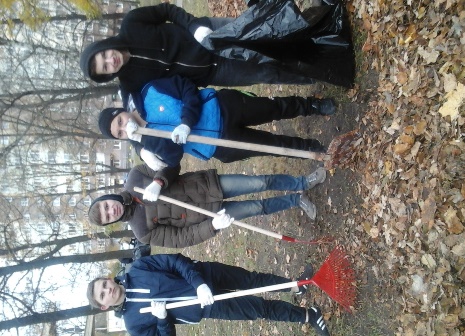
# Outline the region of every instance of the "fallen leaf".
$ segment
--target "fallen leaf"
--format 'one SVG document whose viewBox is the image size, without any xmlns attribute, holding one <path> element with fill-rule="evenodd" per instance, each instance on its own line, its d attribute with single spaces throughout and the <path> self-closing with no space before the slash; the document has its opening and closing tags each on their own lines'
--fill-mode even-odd
<svg viewBox="0 0 465 336">
<path fill-rule="evenodd" d="M 462 83 L 458 83 L 456 89 L 447 94 L 445 103 L 440 107 L 439 112 L 443 117 L 450 116 L 452 120 L 456 119 L 459 114 L 459 109 L 465 99 L 465 87 Z"/>
</svg>

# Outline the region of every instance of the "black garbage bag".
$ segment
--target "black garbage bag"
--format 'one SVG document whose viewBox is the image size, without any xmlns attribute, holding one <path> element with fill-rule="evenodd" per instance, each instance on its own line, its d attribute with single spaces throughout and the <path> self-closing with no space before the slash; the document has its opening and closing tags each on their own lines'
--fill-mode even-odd
<svg viewBox="0 0 465 336">
<path fill-rule="evenodd" d="M 355 60 L 349 23 L 345 6 L 341 3 L 308 8 L 302 12 L 298 9 L 292 0 L 263 0 L 248 9 L 239 17 L 230 23 L 214 31 L 201 42 L 203 46 L 221 56 L 227 58 L 257 63 L 272 62 L 287 71 L 333 84 L 348 87 L 353 85 L 355 73 Z"/>
</svg>

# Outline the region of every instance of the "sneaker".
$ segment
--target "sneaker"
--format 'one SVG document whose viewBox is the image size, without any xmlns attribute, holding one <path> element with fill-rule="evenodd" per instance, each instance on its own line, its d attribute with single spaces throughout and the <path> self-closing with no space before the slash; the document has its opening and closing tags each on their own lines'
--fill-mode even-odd
<svg viewBox="0 0 465 336">
<path fill-rule="evenodd" d="M 325 169 L 321 167 L 319 168 L 311 174 L 306 177 L 306 181 L 308 185 L 307 189 L 309 190 L 315 187 L 316 185 L 321 183 L 325 181 L 326 177 L 326 169 Z"/>
<path fill-rule="evenodd" d="M 307 215 L 310 219 L 314 220 L 316 217 L 316 207 L 310 200 L 307 196 L 303 195 L 301 195 L 299 205 L 301 208 Z"/>
<path fill-rule="evenodd" d="M 299 277 L 297 280 L 298 281 L 304 280 L 308 280 L 312 278 L 313 276 L 313 268 L 311 264 L 307 264 L 303 272 Z M 303 286 L 299 286 L 299 291 L 294 294 L 298 295 L 302 295 L 306 293 L 308 286 L 309 285 L 301 285 Z"/>
<path fill-rule="evenodd" d="M 311 307 L 311 308 L 307 310 L 308 314 L 308 323 L 314 328 L 315 332 L 318 336 L 330 336 L 330 334 L 320 309 L 319 308 Z"/>
<path fill-rule="evenodd" d="M 310 104 L 309 108 L 312 112 L 317 114 L 326 116 L 333 115 L 336 111 L 336 105 L 335 101 L 331 98 L 315 99 L 317 98 L 308 98 Z"/>
</svg>

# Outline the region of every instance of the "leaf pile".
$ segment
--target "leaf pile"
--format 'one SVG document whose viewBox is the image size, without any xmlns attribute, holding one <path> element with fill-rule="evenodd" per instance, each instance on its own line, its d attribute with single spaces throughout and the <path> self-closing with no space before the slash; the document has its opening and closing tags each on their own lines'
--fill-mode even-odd
<svg viewBox="0 0 465 336">
<path fill-rule="evenodd" d="M 362 48 L 365 69 L 371 68 L 379 73 L 379 83 L 376 101 L 372 102 L 362 121 L 366 127 L 363 146 L 360 150 L 357 170 L 362 174 L 365 220 L 358 227 L 364 230 L 369 241 L 376 244 L 382 250 L 385 271 L 392 277 L 397 288 L 397 318 L 400 326 L 397 335 L 463 335 L 465 331 L 465 234 L 464 228 L 465 170 L 464 118 L 465 86 L 465 2 L 461 0 L 377 0 L 353 0 L 348 4 L 354 23 L 367 36 Z M 361 92 L 356 88 L 350 94 L 354 102 Z"/>
</svg>

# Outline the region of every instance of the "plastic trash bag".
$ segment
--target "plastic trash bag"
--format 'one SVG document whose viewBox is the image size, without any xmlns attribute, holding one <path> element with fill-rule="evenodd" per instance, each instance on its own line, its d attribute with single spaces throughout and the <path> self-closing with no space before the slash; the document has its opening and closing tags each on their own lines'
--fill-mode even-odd
<svg viewBox="0 0 465 336">
<path fill-rule="evenodd" d="M 355 60 L 349 23 L 344 5 L 340 3 L 309 8 L 301 12 L 296 6 L 292 0 L 263 0 L 245 11 L 240 17 L 213 32 L 202 41 L 203 46 L 221 56 L 227 58 L 257 63 L 272 62 L 287 71 L 333 84 L 348 87 L 353 85 L 355 70 Z"/>
</svg>

